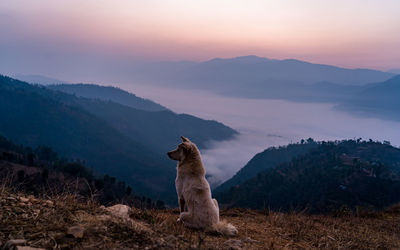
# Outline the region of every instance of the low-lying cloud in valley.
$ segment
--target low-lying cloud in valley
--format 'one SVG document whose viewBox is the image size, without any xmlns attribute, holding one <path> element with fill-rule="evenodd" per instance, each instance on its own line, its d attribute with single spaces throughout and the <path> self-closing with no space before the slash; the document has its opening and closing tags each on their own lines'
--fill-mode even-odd
<svg viewBox="0 0 400 250">
<path fill-rule="evenodd" d="M 280 100 L 251 99 L 220 96 L 215 94 L 197 90 L 185 90 L 142 85 L 121 85 L 121 87 L 143 97 L 151 99 L 164 105 L 177 113 L 186 113 L 198 116 L 202 118 L 217 120 L 239 131 L 240 135 L 231 140 L 219 142 L 210 142 L 208 149 L 202 150 L 202 154 L 210 182 L 214 186 L 230 178 L 256 154 L 271 146 L 285 145 L 292 142 L 297 142 L 302 139 L 313 138 L 317 140 L 337 140 L 353 138 L 373 139 L 382 141 L 387 140 L 396 146 L 400 146 L 399 122 L 367 118 L 357 117 L 333 109 L 334 104 L 304 103 L 299 103 Z"/>
</svg>

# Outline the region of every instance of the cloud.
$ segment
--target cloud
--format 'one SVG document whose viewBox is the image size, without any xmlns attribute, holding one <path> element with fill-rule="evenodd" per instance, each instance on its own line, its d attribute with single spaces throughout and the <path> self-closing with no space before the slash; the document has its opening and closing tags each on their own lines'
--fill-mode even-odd
<svg viewBox="0 0 400 250">
<path fill-rule="evenodd" d="M 246 164 L 256 154 L 269 147 L 285 144 L 289 139 L 281 136 L 262 133 L 255 131 L 251 131 L 241 130 L 239 135 L 230 140 L 217 142 L 216 141 L 210 142 L 207 149 L 201 151 L 203 162 L 206 168 L 208 179 L 212 187 L 215 187 L 227 180 L 231 177 Z"/>
<path fill-rule="evenodd" d="M 268 100 L 237 98 L 222 96 L 202 91 L 167 88 L 144 85 L 121 85 L 120 87 L 131 91 L 137 95 L 151 99 L 166 106 L 177 113 L 187 113 L 207 119 L 213 119 L 221 122 L 239 131 L 240 135 L 231 140 L 219 142 L 209 142 L 209 148 L 201 152 L 210 183 L 214 186 L 230 178 L 256 154 L 271 146 L 285 145 L 311 137 L 317 140 L 336 140 L 358 138 L 380 140 L 387 140 L 396 146 L 400 146 L 399 122 L 357 117 L 334 110 L 332 104 L 304 103 L 297 103 L 280 100 Z"/>
</svg>

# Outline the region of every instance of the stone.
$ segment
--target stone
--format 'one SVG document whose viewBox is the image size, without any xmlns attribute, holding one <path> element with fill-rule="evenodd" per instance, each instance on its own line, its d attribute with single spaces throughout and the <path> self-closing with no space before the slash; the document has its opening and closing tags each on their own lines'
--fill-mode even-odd
<svg viewBox="0 0 400 250">
<path fill-rule="evenodd" d="M 24 239 L 12 239 L 14 240 L 10 240 L 5 243 L 3 247 L 4 250 L 9 250 L 13 249 L 17 246 L 27 245 L 26 244 L 26 240 Z"/>
<path fill-rule="evenodd" d="M 238 250 L 242 249 L 242 246 L 243 244 L 241 240 L 231 239 L 226 241 L 225 240 L 224 245 L 226 249 L 234 250 Z"/>
<path fill-rule="evenodd" d="M 14 249 L 19 250 L 46 250 L 43 248 L 38 248 L 27 246 L 18 246 Z"/>
<path fill-rule="evenodd" d="M 248 237 L 244 239 L 244 242 L 251 243 L 262 243 L 260 241 L 252 239 L 249 237 Z"/>
<path fill-rule="evenodd" d="M 23 202 L 27 202 L 30 200 L 27 198 L 23 197 L 19 197 L 19 200 Z"/>
<path fill-rule="evenodd" d="M 53 201 L 49 200 L 47 200 L 45 201 L 46 205 L 51 206 L 53 206 L 54 202 L 53 204 Z"/>
<path fill-rule="evenodd" d="M 129 219 L 129 214 L 131 210 L 130 206 L 119 204 L 115 205 L 110 207 L 108 207 L 105 209 L 113 215 L 114 216 L 123 219 Z"/>
<path fill-rule="evenodd" d="M 67 234 L 71 235 L 76 238 L 83 238 L 85 230 L 85 228 L 81 225 L 77 225 L 75 226 L 69 227 L 67 231 Z"/>
<path fill-rule="evenodd" d="M 96 216 L 97 219 L 101 221 L 108 221 L 112 219 L 110 215 L 103 214 L 101 215 Z"/>
</svg>

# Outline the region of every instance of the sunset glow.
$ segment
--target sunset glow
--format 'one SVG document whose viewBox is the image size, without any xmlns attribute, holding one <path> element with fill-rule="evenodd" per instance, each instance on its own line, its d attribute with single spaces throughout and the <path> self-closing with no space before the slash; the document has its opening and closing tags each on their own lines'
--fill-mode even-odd
<svg viewBox="0 0 400 250">
<path fill-rule="evenodd" d="M 0 4 L 0 31 L 4 34 L 0 42 L 0 50 L 3 55 L 16 58 L 45 56 L 53 60 L 60 57 L 84 54 L 87 60 L 96 60 L 96 58 L 109 58 L 129 60 L 205 60 L 217 57 L 232 57 L 251 54 L 273 58 L 292 58 L 353 68 L 366 67 L 384 70 L 400 67 L 400 2 L 395 0 L 373 1 L 354 0 L 322 1 L 318 0 L 296 1 L 292 0 L 276 1 L 211 1 L 174 1 L 84 0 L 62 0 L 58 1 L 48 0 L 29 1 L 25 0 L 2 0 Z"/>
</svg>

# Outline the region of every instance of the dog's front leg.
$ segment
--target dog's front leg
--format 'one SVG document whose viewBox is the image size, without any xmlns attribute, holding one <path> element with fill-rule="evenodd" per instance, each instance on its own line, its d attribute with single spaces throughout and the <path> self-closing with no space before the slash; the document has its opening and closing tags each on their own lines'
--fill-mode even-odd
<svg viewBox="0 0 400 250">
<path fill-rule="evenodd" d="M 183 197 L 180 197 L 179 200 L 180 213 L 184 212 L 185 210 L 185 201 Z"/>
</svg>

